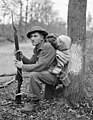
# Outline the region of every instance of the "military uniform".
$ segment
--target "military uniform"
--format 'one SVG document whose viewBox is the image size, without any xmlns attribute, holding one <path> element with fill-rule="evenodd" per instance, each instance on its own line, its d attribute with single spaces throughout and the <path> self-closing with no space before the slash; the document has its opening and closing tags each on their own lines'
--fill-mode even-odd
<svg viewBox="0 0 93 120">
<path fill-rule="evenodd" d="M 23 63 L 22 70 L 25 71 L 29 72 L 31 73 L 30 77 L 29 92 L 32 96 L 32 94 L 36 96 L 34 97 L 40 97 L 40 94 L 42 89 L 42 85 L 41 85 L 42 83 L 47 84 L 51 84 L 52 86 L 55 82 L 57 78 L 56 75 L 50 73 L 49 70 L 49 69 L 53 68 L 56 64 L 56 52 L 55 50 L 49 42 L 48 42 L 43 43 L 45 42 L 42 43 L 35 47 L 34 52 L 33 50 L 34 54 L 31 58 L 32 59 L 29 59 L 24 56 L 22 60 L 24 64 Z"/>
</svg>

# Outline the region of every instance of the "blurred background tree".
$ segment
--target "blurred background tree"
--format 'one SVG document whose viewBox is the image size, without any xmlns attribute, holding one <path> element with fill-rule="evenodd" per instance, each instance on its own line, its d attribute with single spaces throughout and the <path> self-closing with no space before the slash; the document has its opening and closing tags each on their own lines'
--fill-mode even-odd
<svg viewBox="0 0 93 120">
<path fill-rule="evenodd" d="M 53 9 L 53 2 L 50 0 L 43 0 L 43 2 L 42 2 L 27 0 L 23 1 L 25 0 L 2 0 L 1 4 L 2 14 L 3 18 L 2 16 L 0 27 L 1 26 L 0 32 L 0 36 L 4 36 L 7 40 L 8 37 L 8 40 L 13 41 L 13 32 L 11 22 L 11 11 L 14 15 L 14 21 L 16 25 L 19 32 L 20 41 L 27 41 L 26 35 L 27 31 L 31 29 L 31 27 L 35 25 L 39 25 L 48 30 L 49 32 L 56 33 L 59 35 L 62 34 L 66 34 L 66 24 L 64 20 L 58 16 L 58 12 L 54 10 Z"/>
<path fill-rule="evenodd" d="M 86 21 L 86 26 L 89 31 L 90 28 L 91 23 L 92 25 L 92 17 L 89 11 Z"/>
</svg>

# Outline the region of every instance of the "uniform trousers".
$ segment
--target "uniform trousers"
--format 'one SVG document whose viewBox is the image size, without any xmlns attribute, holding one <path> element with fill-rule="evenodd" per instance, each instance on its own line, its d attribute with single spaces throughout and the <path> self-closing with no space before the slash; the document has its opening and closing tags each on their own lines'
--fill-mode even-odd
<svg viewBox="0 0 93 120">
<path fill-rule="evenodd" d="M 39 99 L 41 96 L 42 87 L 42 83 L 45 84 L 54 85 L 56 80 L 57 80 L 57 79 L 56 75 L 53 74 L 48 71 L 44 71 L 42 72 L 31 72 L 30 78 L 29 89 L 29 94 L 33 96 L 33 99 Z"/>
</svg>

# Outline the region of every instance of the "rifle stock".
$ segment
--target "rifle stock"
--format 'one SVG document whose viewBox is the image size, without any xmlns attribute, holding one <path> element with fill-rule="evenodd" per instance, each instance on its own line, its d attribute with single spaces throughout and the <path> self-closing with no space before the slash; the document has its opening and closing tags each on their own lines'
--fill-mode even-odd
<svg viewBox="0 0 93 120">
<path fill-rule="evenodd" d="M 16 91 L 16 95 L 17 94 L 21 92 L 21 85 L 23 80 L 22 77 L 22 70 L 18 68 L 17 69 L 16 80 L 18 80 L 18 87 Z M 12 23 L 14 31 L 14 38 L 15 46 L 15 50 L 18 51 L 19 50 L 19 46 L 18 39 L 17 30 L 15 26 L 14 27 L 13 17 L 13 13 L 12 16 Z M 17 104 L 20 104 L 21 102 L 21 95 L 17 95 L 19 96 L 16 96 L 15 100 Z M 21 53 L 17 53 L 16 55 L 16 59 L 20 61 L 21 61 L 20 54 Z"/>
</svg>

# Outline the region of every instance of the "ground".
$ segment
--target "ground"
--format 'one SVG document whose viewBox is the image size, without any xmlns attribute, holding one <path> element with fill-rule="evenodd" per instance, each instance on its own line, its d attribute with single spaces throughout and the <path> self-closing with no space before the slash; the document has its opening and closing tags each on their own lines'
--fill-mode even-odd
<svg viewBox="0 0 93 120">
<path fill-rule="evenodd" d="M 61 97 L 60 96 L 51 100 L 41 100 L 40 103 L 39 107 L 34 111 L 30 112 L 31 113 L 25 114 L 21 113 L 20 110 L 21 108 L 29 103 L 28 98 L 24 97 L 22 97 L 22 103 L 20 104 L 16 104 L 15 99 L 15 94 L 17 87 L 17 81 L 15 81 L 8 86 L 1 89 L 0 90 L 0 120 L 93 120 L 92 108 L 90 107 L 89 106 L 87 102 L 85 102 L 80 105 L 74 106 L 76 107 L 71 107 L 65 99 Z M 23 83 L 22 88 L 21 90 L 25 92 L 29 91 L 28 90 L 28 86 L 29 80 L 28 78 L 24 78 L 27 80 L 24 82 Z"/>
<path fill-rule="evenodd" d="M 83 103 L 79 105 L 80 104 L 78 104 L 74 106 L 69 105 L 69 103 L 61 96 L 58 97 L 51 100 L 42 100 L 40 101 L 40 105 L 36 110 L 31 112 L 32 113 L 25 114 L 21 113 L 20 110 L 21 108 L 29 103 L 27 97 L 22 97 L 22 101 L 21 104 L 16 104 L 15 99 L 17 87 L 17 81 L 15 80 L 10 84 L 7 86 L 5 86 L 6 81 L 11 81 L 14 77 L 15 79 L 16 69 L 14 65 L 14 59 L 15 59 L 13 54 L 14 50 L 14 44 L 9 44 L 1 46 L 0 47 L 0 86 L 4 85 L 3 86 L 5 87 L 0 88 L 0 120 L 93 120 L 93 114 L 92 107 L 86 102 L 88 101 L 83 101 Z M 20 47 L 24 54 L 28 55 L 26 56 L 32 55 L 32 45 L 31 47 L 29 43 L 27 44 L 21 44 Z M 30 75 L 25 74 L 27 75 L 24 74 L 23 78 L 24 80 L 21 89 L 22 92 L 28 92 L 29 77 L 26 77 Z M 30 53 L 27 52 L 29 51 Z"/>
</svg>

